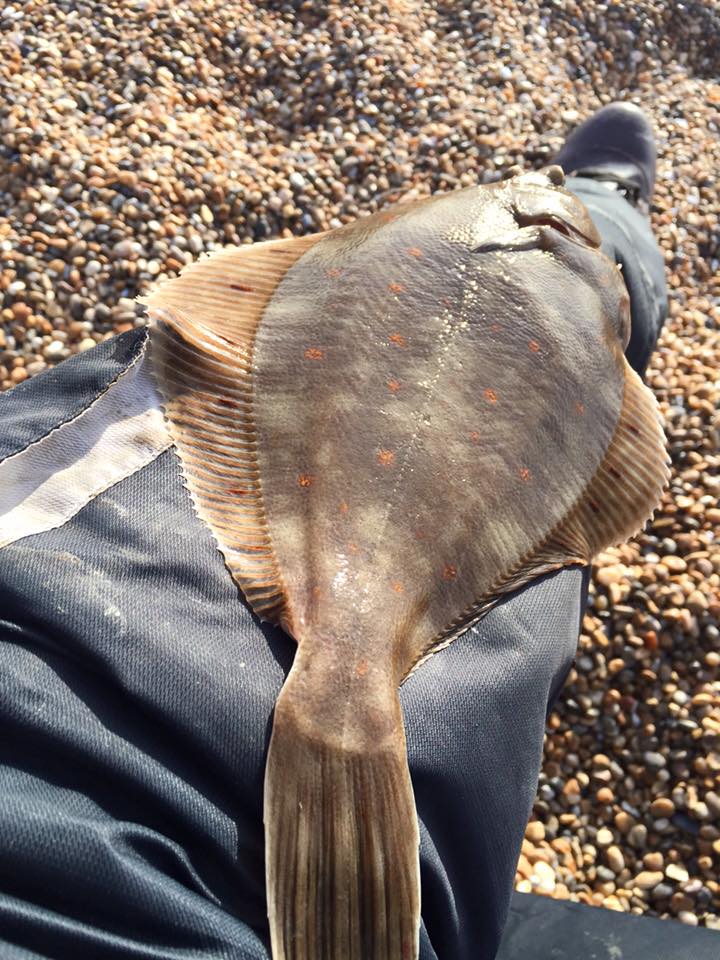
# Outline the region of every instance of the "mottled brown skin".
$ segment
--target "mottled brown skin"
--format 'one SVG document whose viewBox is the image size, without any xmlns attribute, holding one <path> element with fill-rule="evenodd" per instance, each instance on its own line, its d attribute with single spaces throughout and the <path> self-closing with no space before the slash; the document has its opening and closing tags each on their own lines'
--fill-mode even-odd
<svg viewBox="0 0 720 960">
<path fill-rule="evenodd" d="M 617 268 L 600 253 L 598 236 L 584 207 L 562 188 L 558 169 L 400 205 L 322 236 L 225 251 L 194 266 L 151 296 L 153 362 L 190 493 L 221 547 L 229 569 L 259 615 L 282 624 L 299 643 L 295 662 L 276 705 L 265 787 L 267 893 L 274 960 L 410 960 L 417 956 L 419 915 L 418 835 L 397 687 L 422 660 L 480 617 L 498 598 L 552 568 L 589 561 L 594 552 L 635 532 L 657 504 L 667 474 L 663 441 L 651 396 L 623 359 L 629 333 L 629 301 Z"/>
<path fill-rule="evenodd" d="M 264 504 L 292 613 L 291 630 L 299 643 L 312 642 L 312 672 L 338 672 L 372 688 L 379 670 L 398 685 L 458 613 L 489 592 L 501 571 L 512 569 L 563 517 L 602 460 L 619 417 L 624 386 L 623 348 L 627 338 L 627 294 L 616 267 L 598 252 L 599 239 L 582 205 L 570 195 L 527 178 L 461 191 L 396 209 L 395 220 L 379 213 L 363 222 L 361 230 L 347 228 L 329 234 L 289 270 L 265 313 L 255 348 L 256 419 Z M 321 694 L 322 706 L 337 724 L 345 708 Z M 356 672 L 366 661 L 373 665 L 360 681 Z"/>
</svg>

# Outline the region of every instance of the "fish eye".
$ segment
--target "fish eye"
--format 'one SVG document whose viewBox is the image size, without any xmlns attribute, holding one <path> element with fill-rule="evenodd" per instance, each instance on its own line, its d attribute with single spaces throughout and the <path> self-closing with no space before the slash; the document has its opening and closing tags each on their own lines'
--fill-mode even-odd
<svg viewBox="0 0 720 960">
<path fill-rule="evenodd" d="M 593 249 L 598 249 L 600 245 L 597 237 L 590 236 L 564 218 L 552 213 L 545 212 L 537 214 L 527 214 L 515 209 L 515 218 L 519 227 L 548 227 L 562 234 L 571 240 Z"/>
</svg>

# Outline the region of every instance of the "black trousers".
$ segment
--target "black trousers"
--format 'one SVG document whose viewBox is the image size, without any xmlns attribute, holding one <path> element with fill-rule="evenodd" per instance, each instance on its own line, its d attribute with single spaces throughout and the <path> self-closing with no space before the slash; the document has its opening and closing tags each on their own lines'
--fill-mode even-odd
<svg viewBox="0 0 720 960">
<path fill-rule="evenodd" d="M 240 597 L 205 526 L 192 510 L 171 448 L 144 468 L 96 497 L 63 526 L 16 541 L 0 550 L 0 957 L 5 958 L 115 958 L 268 960 L 263 858 L 262 782 L 273 705 L 293 658 L 294 645 L 281 631 L 258 623 Z M 401 689 L 412 778 L 420 820 L 422 889 L 421 960 L 492 960 L 505 922 L 518 854 L 537 783 L 546 713 L 574 660 L 588 573 L 570 567 L 537 581 L 493 609 L 484 620 L 424 665 Z M 0 460 L 18 453 L 89 407 L 144 349 L 145 331 L 134 331 L 78 356 L 0 397 Z M 644 222 L 621 198 L 596 183 L 570 184 L 589 204 L 610 254 L 622 264 L 632 299 L 633 335 L 628 355 L 643 370 L 664 315 L 662 261 Z"/>
</svg>

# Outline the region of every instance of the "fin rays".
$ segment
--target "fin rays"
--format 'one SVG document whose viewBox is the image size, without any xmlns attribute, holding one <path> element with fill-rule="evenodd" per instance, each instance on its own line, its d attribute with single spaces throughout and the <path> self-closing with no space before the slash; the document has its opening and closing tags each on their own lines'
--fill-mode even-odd
<svg viewBox="0 0 720 960">
<path fill-rule="evenodd" d="M 226 249 L 193 264 L 176 279 L 161 285 L 146 301 L 153 325 L 150 343 L 151 362 L 163 398 L 166 418 L 179 454 L 185 480 L 198 515 L 206 521 L 223 554 L 225 562 L 256 613 L 263 619 L 288 623 L 289 617 L 281 574 L 273 550 L 263 505 L 253 411 L 252 357 L 256 331 L 266 305 L 287 270 L 319 237 Z"/>
<path fill-rule="evenodd" d="M 274 960 L 400 960 L 417 957 L 419 928 L 418 830 L 402 725 L 398 722 L 393 742 L 379 748 L 368 742 L 361 751 L 340 748 L 296 725 L 278 701 L 266 771 L 265 797 L 266 855 L 268 904 Z"/>
</svg>

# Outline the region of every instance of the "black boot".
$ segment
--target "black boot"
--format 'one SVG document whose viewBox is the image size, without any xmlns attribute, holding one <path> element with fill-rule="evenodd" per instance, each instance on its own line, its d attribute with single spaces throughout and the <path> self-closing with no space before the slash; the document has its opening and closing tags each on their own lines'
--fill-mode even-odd
<svg viewBox="0 0 720 960">
<path fill-rule="evenodd" d="M 591 178 L 603 182 L 609 187 L 619 190 L 631 204 L 644 213 L 648 213 L 655 180 L 656 147 L 650 122 L 642 110 L 632 103 L 614 102 L 600 109 L 572 132 L 555 160 L 563 169 L 565 174 Z"/>
</svg>

